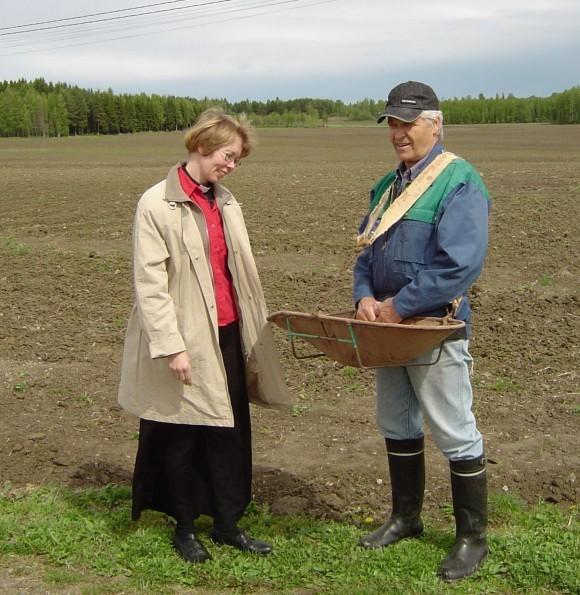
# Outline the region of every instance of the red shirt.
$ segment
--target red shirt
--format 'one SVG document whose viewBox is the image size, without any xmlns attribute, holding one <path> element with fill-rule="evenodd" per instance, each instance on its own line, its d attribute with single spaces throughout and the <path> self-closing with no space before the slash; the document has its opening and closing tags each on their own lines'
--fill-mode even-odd
<svg viewBox="0 0 580 595">
<path fill-rule="evenodd" d="M 215 200 L 209 200 L 202 190 L 199 184 L 192 179 L 182 166 L 178 169 L 180 183 L 183 190 L 189 197 L 191 201 L 200 208 L 205 219 L 209 242 L 209 259 L 212 272 L 218 319 L 218 326 L 225 326 L 234 322 L 239 319 L 232 279 L 227 262 L 228 252 L 224 234 L 222 218 Z"/>
</svg>

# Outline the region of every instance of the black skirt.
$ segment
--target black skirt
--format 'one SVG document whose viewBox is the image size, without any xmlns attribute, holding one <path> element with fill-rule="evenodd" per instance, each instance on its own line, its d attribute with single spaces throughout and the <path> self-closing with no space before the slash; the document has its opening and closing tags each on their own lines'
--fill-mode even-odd
<svg viewBox="0 0 580 595">
<path fill-rule="evenodd" d="M 132 519 L 137 520 L 143 510 L 150 509 L 163 512 L 175 518 L 177 522 L 188 523 L 203 513 L 212 517 L 217 526 L 233 526 L 242 516 L 251 498 L 252 468 L 251 433 L 250 413 L 245 381 L 244 362 L 241 347 L 238 322 L 219 328 L 219 342 L 225 366 L 234 419 L 234 428 L 166 423 L 141 419 L 138 450 L 134 469 Z"/>
</svg>

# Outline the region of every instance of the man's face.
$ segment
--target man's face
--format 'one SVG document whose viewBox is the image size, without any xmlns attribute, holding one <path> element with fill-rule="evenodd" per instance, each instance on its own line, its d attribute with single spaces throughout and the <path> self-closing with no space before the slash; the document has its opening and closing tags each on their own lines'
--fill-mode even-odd
<svg viewBox="0 0 580 595">
<path fill-rule="evenodd" d="M 425 118 L 421 118 L 409 123 L 389 117 L 388 122 L 390 139 L 399 159 L 405 163 L 406 167 L 410 167 L 422 159 L 433 147 L 437 143 L 440 126 L 440 122 L 434 122 Z"/>
</svg>

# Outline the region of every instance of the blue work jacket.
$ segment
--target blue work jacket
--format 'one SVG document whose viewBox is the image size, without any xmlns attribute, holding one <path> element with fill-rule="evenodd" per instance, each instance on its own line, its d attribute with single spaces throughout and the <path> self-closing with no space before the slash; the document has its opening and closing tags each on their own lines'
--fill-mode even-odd
<svg viewBox="0 0 580 595">
<path fill-rule="evenodd" d="M 403 218 L 362 251 L 354 264 L 354 303 L 365 297 L 373 297 L 379 301 L 393 296 L 395 310 L 403 318 L 414 316 L 444 316 L 452 300 L 462 298 L 456 317 L 466 322 L 466 336 L 468 336 L 471 313 L 467 292 L 481 272 L 487 248 L 488 234 L 489 194 L 477 171 L 465 160 L 459 159 L 451 163 Z M 444 150 L 441 144 L 436 145 L 413 173 L 413 179 Z M 400 193 L 400 165 L 395 180 L 394 198 Z M 371 205 L 376 202 L 375 192 L 381 185 L 380 181 L 371 192 Z M 364 230 L 368 219 L 368 213 L 360 227 L 360 231 Z M 392 179 L 394 172 L 390 172 L 383 180 Z"/>
</svg>

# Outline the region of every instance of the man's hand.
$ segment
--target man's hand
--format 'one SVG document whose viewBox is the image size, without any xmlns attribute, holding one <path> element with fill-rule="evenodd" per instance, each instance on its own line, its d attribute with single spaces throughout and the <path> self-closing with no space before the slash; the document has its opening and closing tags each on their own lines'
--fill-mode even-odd
<svg viewBox="0 0 580 595">
<path fill-rule="evenodd" d="M 185 385 L 192 385 L 192 371 L 189 357 L 186 351 L 177 353 L 167 356 L 168 364 L 171 371 L 175 377 Z"/>
<path fill-rule="evenodd" d="M 358 305 L 355 318 L 359 320 L 375 322 L 377 318 L 376 312 L 380 303 L 372 297 L 363 297 L 358 303 Z"/>
<path fill-rule="evenodd" d="M 396 311 L 393 302 L 393 298 L 389 298 L 382 302 L 378 301 L 371 297 L 365 297 L 359 301 L 355 319 L 366 321 L 375 322 L 399 323 L 402 319 Z"/>
<path fill-rule="evenodd" d="M 394 306 L 393 298 L 389 298 L 382 302 L 378 302 L 377 319 L 379 322 L 392 323 L 397 323 L 401 322 L 402 318 L 397 312 Z"/>
</svg>

